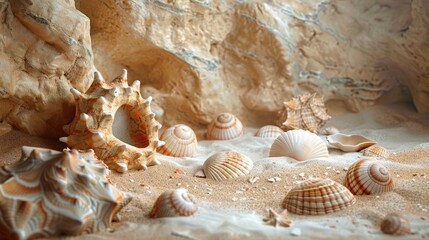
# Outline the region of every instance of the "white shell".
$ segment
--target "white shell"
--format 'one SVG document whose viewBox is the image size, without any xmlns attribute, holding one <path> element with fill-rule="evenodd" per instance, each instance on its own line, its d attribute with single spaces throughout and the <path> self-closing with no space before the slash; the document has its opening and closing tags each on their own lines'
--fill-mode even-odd
<svg viewBox="0 0 429 240">
<path fill-rule="evenodd" d="M 243 135 L 243 126 L 240 120 L 232 114 L 228 113 L 222 113 L 216 117 L 208 127 L 207 134 L 207 139 L 212 140 L 228 140 L 236 138 Z"/>
<path fill-rule="evenodd" d="M 197 152 L 197 139 L 195 134 L 191 128 L 183 124 L 179 124 L 165 130 L 161 136 L 160 139 L 166 143 L 158 149 L 158 152 L 167 155 L 177 157 L 190 157 L 194 156 Z"/>
<path fill-rule="evenodd" d="M 365 159 L 361 159 L 352 164 L 349 168 L 347 172 L 344 185 L 355 195 L 365 195 L 374 194 L 391 191 L 394 186 L 393 180 L 388 171 L 385 167 L 375 161 Z"/>
<path fill-rule="evenodd" d="M 363 136 L 355 134 L 356 135 L 349 135 L 338 133 L 339 134 L 335 134 L 327 136 L 327 140 L 330 148 L 337 148 L 345 152 L 356 152 L 373 145 L 377 143 L 376 142 Z"/>
<path fill-rule="evenodd" d="M 270 150 L 269 157 L 276 157 L 285 156 L 293 158 L 299 161 L 310 160 L 327 160 L 329 156 L 328 150 L 325 144 L 322 139 L 315 134 L 311 132 L 304 130 L 291 130 L 280 134 L 280 135 L 272 145 Z"/>
<path fill-rule="evenodd" d="M 166 217 L 170 217 L 189 216 L 193 215 L 197 212 L 198 208 L 195 197 L 191 194 L 189 194 L 187 189 L 179 188 L 175 190 L 168 190 L 160 195 L 156 201 L 153 207 L 151 212 L 150 217 L 155 218 Z"/>
<path fill-rule="evenodd" d="M 218 181 L 235 178 L 246 175 L 251 171 L 253 167 L 253 163 L 251 159 L 244 155 L 240 153 L 232 151 L 222 151 L 224 152 L 219 152 L 213 155 L 206 160 L 203 165 L 203 170 L 207 178 L 209 178 Z"/>
<path fill-rule="evenodd" d="M 280 134 L 284 132 L 282 129 L 274 125 L 266 125 L 259 129 L 255 135 L 255 136 L 263 138 L 277 138 Z"/>
<path fill-rule="evenodd" d="M 380 227 L 382 232 L 386 234 L 395 235 L 407 235 L 411 233 L 411 227 L 408 219 L 403 215 L 399 213 L 391 213 L 387 215 L 386 215 L 382 222 Z"/>
</svg>

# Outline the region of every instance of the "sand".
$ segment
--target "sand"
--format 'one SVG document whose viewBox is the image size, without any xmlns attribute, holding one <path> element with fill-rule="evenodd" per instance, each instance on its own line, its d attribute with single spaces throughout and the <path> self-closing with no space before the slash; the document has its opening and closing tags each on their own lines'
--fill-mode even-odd
<svg viewBox="0 0 429 240">
<path fill-rule="evenodd" d="M 277 239 L 292 238 L 290 232 L 299 228 L 301 232 L 299 239 L 384 239 L 390 238 L 379 230 L 381 220 L 388 212 L 403 212 L 410 220 L 412 228 L 412 235 L 391 239 L 416 239 L 429 238 L 429 115 L 417 114 L 411 106 L 405 105 L 375 106 L 356 114 L 349 113 L 334 117 L 324 126 L 335 126 L 344 134 L 360 134 L 377 141 L 379 145 L 388 148 L 392 153 L 390 158 L 377 160 L 388 168 L 394 178 L 395 186 L 392 192 L 367 196 L 356 196 L 357 202 L 349 208 L 332 214 L 319 216 L 302 216 L 289 214 L 289 218 L 293 221 L 291 228 L 275 227 L 263 224 L 262 220 L 267 214 L 267 209 L 272 208 L 278 212 L 282 211 L 281 204 L 286 194 L 297 182 L 310 177 L 328 177 L 342 184 L 346 173 L 344 169 L 361 157 L 361 153 L 346 153 L 331 148 L 329 161 L 308 161 L 300 162 L 285 157 L 271 158 L 267 156 L 273 140 L 253 137 L 258 128 L 247 128 L 243 137 L 228 141 L 199 140 L 198 155 L 192 158 L 175 158 L 158 154 L 161 165 L 151 167 L 146 171 L 130 171 L 124 174 L 112 173 L 111 179 L 120 190 L 131 192 L 134 196 L 134 200 L 120 212 L 120 222 L 115 222 L 111 231 L 66 239 L 267 239 Z M 232 150 L 247 154 L 254 162 L 254 168 L 248 176 L 221 182 L 195 177 L 194 173 L 200 169 L 205 159 L 221 150 Z M 157 197 L 166 190 L 185 186 L 198 200 L 199 210 L 195 216 L 179 218 L 149 219 L 148 215 Z M 21 145 L 27 145 L 61 150 L 65 146 L 59 142 L 34 137 L 14 130 L 0 137 L 0 156 L 1 164 L 6 164 L 19 159 Z M 254 176 L 260 179 L 254 184 L 249 183 L 248 179 Z M 274 177 L 282 178 L 279 182 L 272 183 L 267 180 Z"/>
</svg>

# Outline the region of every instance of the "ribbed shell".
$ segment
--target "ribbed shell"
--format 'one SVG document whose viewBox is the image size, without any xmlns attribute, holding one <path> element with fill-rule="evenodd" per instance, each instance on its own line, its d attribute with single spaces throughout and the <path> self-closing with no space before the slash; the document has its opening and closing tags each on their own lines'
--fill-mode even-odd
<svg viewBox="0 0 429 240">
<path fill-rule="evenodd" d="M 197 212 L 198 208 L 197 203 L 195 197 L 191 194 L 189 194 L 187 189 L 179 188 L 175 190 L 168 190 L 160 195 L 156 201 L 153 207 L 151 212 L 150 217 L 154 218 L 167 217 L 172 217 L 189 216 L 193 215 Z"/>
<path fill-rule="evenodd" d="M 271 157 L 276 157 L 285 156 L 293 158 L 299 161 L 310 160 L 327 160 L 329 155 L 328 150 L 326 146 L 322 139 L 315 134 L 308 131 L 302 130 L 291 130 L 280 134 L 280 135 L 274 142 L 271 147 L 269 155 Z"/>
<path fill-rule="evenodd" d="M 321 215 L 331 213 L 342 210 L 355 203 L 356 199 L 350 191 L 342 185 L 330 179 L 313 178 L 315 179 L 309 179 L 302 182 L 297 186 L 288 192 L 283 202 L 283 207 L 287 209 L 289 212 L 301 215 Z"/>
<path fill-rule="evenodd" d="M 206 160 L 203 165 L 203 171 L 206 177 L 214 180 L 219 181 L 236 178 L 249 174 L 253 167 L 253 163 L 251 159 L 244 155 L 240 153 L 232 151 L 222 151 L 224 152 L 219 152 L 213 155 Z"/>
<path fill-rule="evenodd" d="M 197 139 L 195 134 L 191 128 L 183 124 L 179 124 L 165 130 L 161 136 L 160 139 L 165 142 L 165 145 L 158 148 L 158 152 L 163 153 L 161 154 L 177 157 L 190 157 L 194 156 L 197 152 Z"/>
<path fill-rule="evenodd" d="M 395 235 L 406 235 L 411 233 L 411 227 L 409 222 L 407 218 L 401 214 L 397 213 L 389 213 L 391 214 L 386 215 L 381 224 L 381 231 L 386 234 Z"/>
<path fill-rule="evenodd" d="M 371 146 L 362 150 L 362 154 L 365 156 L 368 156 L 382 158 L 386 159 L 389 158 L 390 154 L 390 151 L 383 147 L 376 145 L 372 145 L 374 146 Z"/>
<path fill-rule="evenodd" d="M 263 138 L 277 138 L 280 134 L 284 132 L 282 129 L 274 125 L 266 125 L 259 129 L 255 135 L 255 136 Z"/>
<path fill-rule="evenodd" d="M 363 136 L 355 134 L 351 135 L 350 135 L 339 133 L 327 136 L 327 140 L 331 147 L 337 148 L 345 152 L 357 152 L 363 149 L 371 146 L 375 144 L 376 144 L 376 142 Z"/>
<path fill-rule="evenodd" d="M 386 168 L 380 164 L 374 161 L 369 160 L 361 159 L 352 164 L 349 168 L 347 172 L 344 185 L 355 195 L 367 195 L 374 194 L 391 191 L 394 186 L 393 180 L 391 176 Z"/>
<path fill-rule="evenodd" d="M 243 126 L 240 120 L 232 114 L 228 113 L 222 113 L 216 117 L 208 127 L 207 134 L 207 139 L 212 140 L 228 140 L 236 138 L 243 135 Z"/>
</svg>

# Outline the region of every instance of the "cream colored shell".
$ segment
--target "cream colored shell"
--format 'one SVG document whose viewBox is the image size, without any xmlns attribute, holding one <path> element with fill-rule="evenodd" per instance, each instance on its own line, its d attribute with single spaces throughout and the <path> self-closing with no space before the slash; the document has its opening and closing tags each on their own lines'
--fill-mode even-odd
<svg viewBox="0 0 429 240">
<path fill-rule="evenodd" d="M 197 138 L 193 130 L 189 127 L 183 124 L 180 124 L 173 126 L 164 131 L 160 137 L 161 140 L 166 144 L 158 148 L 158 152 L 167 155 L 175 157 L 191 157 L 197 154 Z"/>
<path fill-rule="evenodd" d="M 266 125 L 261 128 L 256 132 L 255 136 L 263 138 L 277 138 L 280 134 L 284 132 L 282 129 L 274 125 Z"/>
<path fill-rule="evenodd" d="M 160 195 L 153 206 L 152 210 L 149 216 L 153 218 L 168 217 L 172 217 L 189 216 L 193 215 L 197 212 L 198 208 L 196 200 L 193 195 L 188 193 L 188 189 L 180 188 L 175 190 L 168 190 Z"/>
<path fill-rule="evenodd" d="M 127 82 L 127 72 L 124 68 L 120 76 L 109 82 L 105 82 L 99 73 L 95 73 L 95 79 L 88 91 L 84 94 L 73 88 L 71 90 L 75 98 L 76 104 L 76 115 L 72 122 L 68 125 L 64 126 L 64 131 L 70 135 L 59 139 L 76 149 L 93 149 L 96 155 L 106 163 L 109 168 L 123 173 L 129 169 L 146 169 L 148 166 L 160 163 L 155 158 L 156 148 L 162 146 L 164 143 L 158 140 L 158 130 L 162 127 L 155 119 L 155 115 L 150 109 L 151 97 L 145 100 L 140 96 L 140 81 L 135 81 L 130 88 Z M 121 140 L 113 135 L 113 130 L 112 128 L 115 117 L 129 122 L 129 126 L 123 125 L 115 126 L 115 129 L 119 128 L 117 132 L 121 133 L 126 139 Z"/>
<path fill-rule="evenodd" d="M 243 126 L 241 122 L 237 117 L 232 114 L 228 113 L 222 113 L 217 116 L 210 124 L 208 127 L 206 137 L 210 140 L 230 140 L 239 137 L 243 134 Z"/>
<path fill-rule="evenodd" d="M 365 159 L 361 159 L 352 164 L 349 168 L 347 172 L 344 185 L 355 195 L 367 195 L 374 194 L 391 191 L 394 186 L 393 180 L 390 174 L 386 168 L 381 164 L 374 161 Z"/>
<path fill-rule="evenodd" d="M 213 155 L 206 160 L 203 165 L 203 171 L 206 177 L 214 180 L 219 181 L 236 178 L 249 174 L 253 167 L 253 163 L 251 159 L 244 155 L 240 153 L 232 151 L 222 151 L 224 152 L 219 152 Z"/>
<path fill-rule="evenodd" d="M 356 199 L 350 191 L 342 185 L 330 179 L 313 178 L 304 181 L 298 184 L 298 185 L 288 192 L 283 202 L 283 207 L 292 213 L 302 215 L 321 215 L 335 212 L 347 208 L 356 202 Z"/>
<path fill-rule="evenodd" d="M 274 142 L 271 147 L 269 154 L 270 157 L 276 157 L 285 156 L 293 158 L 299 161 L 310 160 L 327 160 L 329 156 L 328 150 L 325 144 L 322 139 L 315 134 L 308 131 L 302 130 L 291 130 L 280 134 L 280 135 Z"/>
<path fill-rule="evenodd" d="M 85 151 L 67 150 L 60 152 L 47 149 L 28 147 L 23 147 L 21 160 L 13 164 L 5 166 L 0 169 L 0 231 L 0 236 L 6 239 L 32 239 L 36 237 L 44 237 L 64 235 L 75 235 L 106 230 L 111 227 L 112 219 L 123 207 L 131 201 L 131 196 L 127 193 L 122 192 L 111 184 L 109 176 L 110 172 L 102 161 L 97 160 L 92 150 Z"/>
<path fill-rule="evenodd" d="M 327 140 L 330 148 L 336 148 L 341 150 L 345 152 L 357 152 L 363 149 L 371 146 L 377 143 L 375 141 L 360 135 L 355 134 L 351 135 L 344 134 L 338 133 L 339 134 L 335 134 L 327 136 Z"/>
<path fill-rule="evenodd" d="M 386 215 L 382 222 L 380 227 L 382 232 L 386 234 L 395 235 L 407 235 L 411 233 L 411 227 L 409 221 L 403 214 L 397 213 L 391 213 L 387 215 Z"/>
<path fill-rule="evenodd" d="M 383 147 L 377 145 L 373 145 L 369 147 L 364 149 L 361 151 L 363 155 L 364 156 L 377 157 L 379 158 L 388 159 L 390 155 L 390 151 Z"/>
</svg>

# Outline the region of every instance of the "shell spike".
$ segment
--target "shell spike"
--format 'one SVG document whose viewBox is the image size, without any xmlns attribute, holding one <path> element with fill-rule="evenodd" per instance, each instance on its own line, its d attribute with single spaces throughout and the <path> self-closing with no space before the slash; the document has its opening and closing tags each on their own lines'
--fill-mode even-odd
<svg viewBox="0 0 429 240">
<path fill-rule="evenodd" d="M 161 140 L 157 142 L 157 147 L 160 147 L 165 145 L 167 143 L 165 141 L 161 141 Z"/>
<path fill-rule="evenodd" d="M 118 147 L 118 154 L 120 154 L 126 151 L 127 150 L 127 146 L 126 145 L 122 145 Z"/>
<path fill-rule="evenodd" d="M 68 137 L 61 137 L 60 136 L 59 141 L 66 143 L 68 143 Z"/>
<path fill-rule="evenodd" d="M 107 104 L 108 102 L 105 97 L 101 96 L 102 97 L 99 97 L 97 101 L 98 101 L 102 104 Z"/>
<path fill-rule="evenodd" d="M 127 70 L 126 69 L 122 69 L 120 74 L 120 78 L 124 80 L 127 80 Z"/>
<path fill-rule="evenodd" d="M 94 83 L 97 84 L 101 85 L 104 80 L 100 72 L 96 71 L 95 73 L 94 71 Z"/>
<path fill-rule="evenodd" d="M 105 115 L 100 122 L 100 127 L 107 128 L 111 127 L 112 123 L 113 125 L 114 116 L 111 114 L 107 114 L 109 115 Z"/>
<path fill-rule="evenodd" d="M 141 83 L 139 80 L 135 80 L 132 84 L 132 86 L 138 90 L 139 92 Z"/>
<path fill-rule="evenodd" d="M 73 95 L 75 99 L 79 99 L 83 97 L 81 92 L 74 88 L 71 88 L 70 91 Z"/>
</svg>

